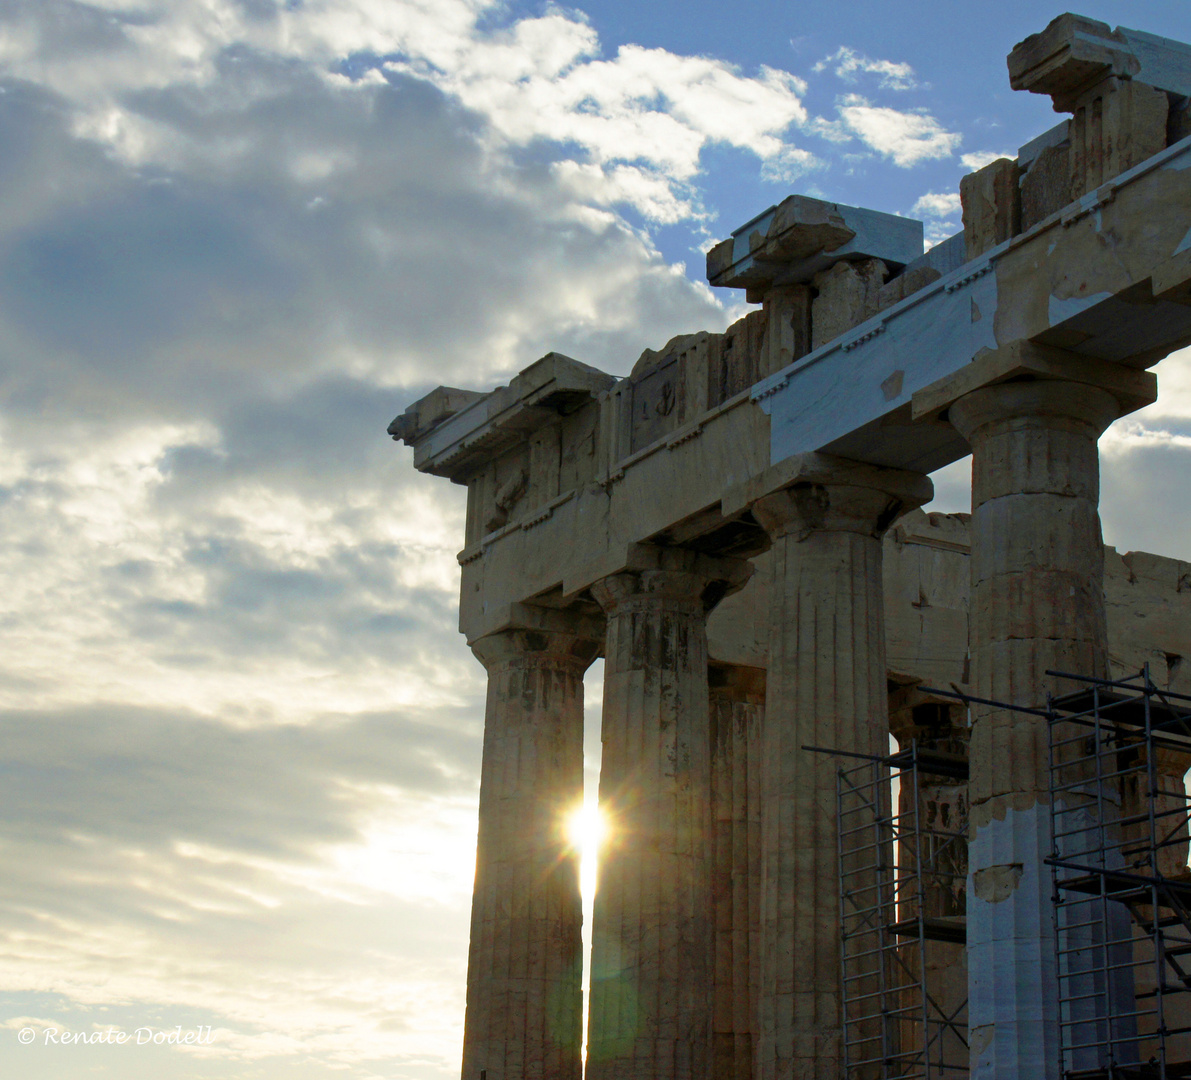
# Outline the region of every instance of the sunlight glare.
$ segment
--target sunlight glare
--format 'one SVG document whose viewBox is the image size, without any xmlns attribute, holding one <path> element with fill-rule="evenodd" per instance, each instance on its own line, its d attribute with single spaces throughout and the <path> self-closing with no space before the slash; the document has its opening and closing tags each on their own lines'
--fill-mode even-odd
<svg viewBox="0 0 1191 1080">
<path fill-rule="evenodd" d="M 567 826 L 567 833 L 570 844 L 580 855 L 580 890 L 585 901 L 589 901 L 594 895 L 596 889 L 598 852 L 605 835 L 605 823 L 597 804 L 593 802 L 585 802 L 570 815 Z"/>
</svg>

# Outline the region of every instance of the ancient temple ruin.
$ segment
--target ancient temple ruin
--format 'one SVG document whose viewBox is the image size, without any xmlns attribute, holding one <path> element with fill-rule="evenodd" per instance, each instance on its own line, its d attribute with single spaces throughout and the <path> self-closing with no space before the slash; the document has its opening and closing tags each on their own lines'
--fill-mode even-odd
<svg viewBox="0 0 1191 1080">
<path fill-rule="evenodd" d="M 582 798 L 582 674 L 597 656 L 605 657 L 600 804 L 612 823 L 595 903 L 587 1074 L 592 1079 L 950 1077 L 1166 1076 L 1178 1008 L 1159 1032 L 1112 1018 L 1179 981 L 1157 955 L 1148 982 L 1126 962 L 1085 969 L 1055 897 L 1076 880 L 1064 869 L 1052 811 L 1077 805 L 1087 835 L 1122 836 L 1158 804 L 1174 806 L 1155 873 L 1176 907 L 1186 866 L 1185 731 L 1128 751 L 1146 767 L 1139 785 L 1071 785 L 1055 799 L 1055 728 L 1046 697 L 1075 689 L 1049 670 L 1112 681 L 1145 669 L 1174 716 L 1191 677 L 1191 565 L 1103 547 L 1098 514 L 1098 438 L 1113 421 L 1157 399 L 1153 365 L 1191 338 L 1191 46 L 1065 14 L 1009 53 L 1012 87 L 1051 96 L 1063 121 L 1025 146 L 962 180 L 963 232 L 924 252 L 921 222 L 791 194 L 708 252 L 708 281 L 762 305 L 722 333 L 691 333 L 645 354 L 622 380 L 553 352 L 488 394 L 442 386 L 408 408 L 389 430 L 414 448 L 416 468 L 469 487 L 459 626 L 489 674 L 462 1072 L 464 1080 L 576 1079 L 582 1075 L 581 911 L 576 855 L 567 845 L 560 818 Z M 840 763 L 870 763 L 887 788 L 891 733 L 926 771 L 905 771 L 896 802 L 962 839 L 920 875 L 926 885 L 876 928 L 929 1000 L 951 1015 L 951 1060 L 932 1063 L 897 1018 L 918 1007 L 885 982 L 885 959 L 849 976 L 848 899 L 902 880 L 908 840 L 877 832 L 872 866 L 852 860 L 841 818 Z M 1170 923 L 1158 901 L 1126 901 L 1122 862 L 1098 877 L 1103 921 L 1083 931 L 1087 955 L 1133 955 L 1129 918 Z M 972 515 L 925 514 L 932 471 L 972 455 Z M 910 961 L 898 953 L 903 924 L 931 942 Z M 1100 762 L 1100 726 L 1078 744 Z M 1088 992 L 1062 992 L 1079 975 Z"/>
</svg>

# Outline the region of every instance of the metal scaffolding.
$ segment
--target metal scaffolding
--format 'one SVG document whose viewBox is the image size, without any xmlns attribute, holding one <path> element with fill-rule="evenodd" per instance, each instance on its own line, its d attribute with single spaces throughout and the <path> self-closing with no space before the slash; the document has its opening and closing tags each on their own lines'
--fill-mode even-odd
<svg viewBox="0 0 1191 1080">
<path fill-rule="evenodd" d="M 951 1001 L 931 985 L 931 975 L 941 967 L 930 943 L 946 943 L 954 955 L 965 942 L 964 916 L 940 912 L 939 893 L 962 896 L 966 874 L 966 835 L 962 829 L 948 830 L 944 822 L 923 820 L 921 791 L 923 777 L 967 780 L 967 761 L 958 756 L 920 749 L 915 742 L 907 751 L 879 759 L 839 753 L 860 763 L 839 768 L 837 790 L 838 845 L 842 954 L 844 1074 L 849 1080 L 942 1080 L 968 1075 L 966 996 Z"/>
<path fill-rule="evenodd" d="M 1053 872 L 1062 1066 L 1064 1080 L 1191 1077 L 1191 882 L 1187 874 L 1188 801 L 1181 777 L 1191 761 L 1191 697 L 1162 691 L 1151 680 L 1148 665 L 1135 677 L 1112 681 L 1054 672 L 1047 673 L 1079 684 L 1075 692 L 1048 699 L 1049 755 L 1053 852 L 1048 860 Z"/>
</svg>

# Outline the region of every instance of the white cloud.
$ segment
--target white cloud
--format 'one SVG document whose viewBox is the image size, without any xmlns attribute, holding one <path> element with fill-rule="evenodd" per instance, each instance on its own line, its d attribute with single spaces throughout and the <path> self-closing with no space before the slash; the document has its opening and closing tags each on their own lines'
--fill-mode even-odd
<svg viewBox="0 0 1191 1080">
<path fill-rule="evenodd" d="M 421 710 L 421 723 L 396 712 L 242 730 L 189 714 L 126 707 L 4 712 L 2 765 L 14 777 L 0 798 L 0 834 L 11 862 L 2 893 L 0 986 L 27 991 L 32 972 L 43 972 L 32 1026 L 67 1028 L 213 1025 L 206 1075 L 241 1076 L 244 1063 L 253 1062 L 252 1075 L 392 1075 L 421 1058 L 416 1077 L 448 1074 L 458 1051 L 467 909 L 474 846 L 474 749 L 457 712 Z M 194 1076 L 185 1058 L 107 1067 L 124 1076 Z"/>
<path fill-rule="evenodd" d="M 1191 504 L 1186 495 L 1186 479 L 1191 473 L 1191 347 L 1172 354 L 1155 367 L 1159 390 L 1157 402 L 1116 422 L 1100 440 L 1102 484 L 1101 511 L 1106 541 L 1122 550 L 1150 551 L 1191 562 Z"/>
<path fill-rule="evenodd" d="M 814 169 L 823 167 L 824 162 L 808 151 L 799 148 L 789 147 L 766 161 L 762 167 L 761 174 L 763 178 L 772 182 L 791 183 L 801 178 Z"/>
<path fill-rule="evenodd" d="M 909 167 L 919 162 L 951 156 L 962 140 L 961 134 L 946 131 L 934 117 L 924 112 L 904 112 L 892 108 L 872 105 L 865 97 L 853 94 L 845 97 L 837 107 L 842 125 L 878 153 L 888 157 L 898 166 Z"/>
<path fill-rule="evenodd" d="M 918 198 L 911 210 L 911 215 L 938 218 L 949 218 L 960 212 L 962 207 L 959 192 L 933 193 L 928 192 Z"/>
<path fill-rule="evenodd" d="M 5 763 L 30 781 L 0 800 L 0 845 L 19 868 L 0 889 L 0 985 L 18 1013 L 76 1028 L 109 1016 L 126 1025 L 199 1015 L 218 1031 L 215 1075 L 317 1078 L 333 1073 L 434 1080 L 457 1072 L 469 883 L 473 869 L 483 673 L 456 630 L 463 490 L 413 472 L 409 451 L 385 437 L 387 421 L 438 382 L 488 387 L 553 348 L 619 373 L 677 332 L 721 327 L 729 315 L 707 288 L 694 285 L 617 212 L 633 205 L 655 222 L 700 221 L 699 148 L 725 134 L 776 158 L 800 88 L 778 72 L 747 78 L 724 65 L 645 51 L 606 63 L 610 90 L 586 102 L 593 34 L 576 18 L 480 32 L 474 5 L 314 1 L 291 11 L 221 0 L 100 6 L 41 0 L 3 10 L 22 32 L 7 34 L 0 111 L 0 547 L 0 705 Z M 422 59 L 422 73 L 359 69 L 354 80 L 332 71 L 354 49 Z M 106 1062 L 129 1080 L 186 1080 L 193 1060 L 146 1058 Z M 481 90 L 504 78 L 522 87 L 485 111 Z M 9 1040 L 0 1042 L 0 1071 L 30 1074 Z"/>
<path fill-rule="evenodd" d="M 715 141 L 738 147 L 769 161 L 792 154 L 784 133 L 808 119 L 801 100 L 807 85 L 792 74 L 767 67 L 749 77 L 723 61 L 628 45 L 604 60 L 594 29 L 579 16 L 555 10 L 493 30 L 480 29 L 476 19 L 499 8 L 487 0 L 317 0 L 253 15 L 254 5 L 192 0 L 145 0 L 135 12 L 114 7 L 102 17 L 96 7 L 51 0 L 99 46 L 98 55 L 79 65 L 72 51 L 35 32 L 38 10 L 28 1 L 9 38 L 7 69 L 66 95 L 74 103 L 76 132 L 106 145 L 130 163 L 177 165 L 188 150 L 186 129 L 131 105 L 129 96 L 184 86 L 196 88 L 228 109 L 267 100 L 275 91 L 273 82 L 235 77 L 248 57 L 228 50 L 243 49 L 313 64 L 343 94 L 373 86 L 378 69 L 365 63 L 353 83 L 334 71 L 347 56 L 386 57 L 382 69 L 425 80 L 484 118 L 483 141 L 492 149 L 531 147 L 540 141 L 577 147 L 594 164 L 630 163 L 672 187 L 661 219 L 655 183 L 644 188 L 611 171 L 586 187 L 595 205 L 629 204 L 655 220 L 666 220 L 689 204 L 682 186 L 698 173 L 700 152 Z M 351 163 L 308 153 L 291 161 L 297 175 L 312 179 Z M 242 140 L 226 139 L 200 147 L 207 160 L 225 161 L 250 151 Z"/>
<path fill-rule="evenodd" d="M 593 58 L 594 39 L 577 34 L 573 50 L 560 54 L 550 33 L 536 31 L 518 35 L 517 48 L 503 65 L 490 55 L 493 50 L 508 52 L 510 46 L 479 41 L 454 68 L 441 73 L 412 61 L 393 62 L 389 68 L 412 72 L 433 81 L 485 116 L 495 134 L 512 145 L 527 146 L 539 139 L 579 145 L 597 162 L 629 161 L 644 164 L 673 181 L 687 181 L 697 172 L 700 152 L 709 142 L 722 142 L 748 150 L 767 160 L 786 149 L 781 133 L 807 118 L 800 99 L 806 85 L 790 74 L 765 67 L 758 78 L 743 77 L 724 62 L 627 45 L 611 61 Z M 536 62 L 535 48 L 550 48 L 550 63 Z M 547 21 L 573 26 L 557 14 L 518 27 Z"/>
<path fill-rule="evenodd" d="M 612 166 L 564 160 L 552 164 L 553 172 L 578 201 L 604 206 L 623 204 L 634 205 L 648 220 L 661 224 L 670 224 L 702 216 L 695 206 L 693 193 L 685 197 L 679 195 L 680 188 L 655 171 L 637 166 L 621 164 Z"/>
<path fill-rule="evenodd" d="M 832 65 L 835 75 L 847 82 L 855 82 L 858 73 L 879 75 L 879 88 L 902 91 L 918 87 L 912 66 L 907 63 L 872 59 L 844 45 L 833 54 L 816 63 L 811 70 L 817 73 L 822 72 Z"/>
<path fill-rule="evenodd" d="M 994 161 L 1003 158 L 1015 159 L 1017 155 L 1013 152 L 999 153 L 988 151 L 976 151 L 961 155 L 960 162 L 963 167 L 970 171 L 977 171 Z"/>
</svg>

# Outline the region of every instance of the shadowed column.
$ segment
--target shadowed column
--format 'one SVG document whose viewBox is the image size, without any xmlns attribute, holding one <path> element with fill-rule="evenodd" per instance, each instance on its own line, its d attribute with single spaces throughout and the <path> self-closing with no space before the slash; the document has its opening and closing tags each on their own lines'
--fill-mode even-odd
<svg viewBox="0 0 1191 1080">
<path fill-rule="evenodd" d="M 507 630 L 474 641 L 471 647 L 488 671 L 476 873 L 470 940 L 462 1080 L 579 1080 L 582 1075 L 582 919 L 577 854 L 568 843 L 565 817 L 581 803 L 583 787 L 583 673 L 598 653 L 599 641 L 572 633 L 540 630 Z"/>
<path fill-rule="evenodd" d="M 715 949 L 712 1052 L 714 1080 L 751 1080 L 753 1075 L 757 994 L 760 971 L 757 943 L 760 901 L 760 740 L 764 717 L 765 670 L 747 666 L 713 663 L 709 671 L 713 836 L 712 891 Z"/>
<path fill-rule="evenodd" d="M 772 538 L 773 579 L 766 712 L 762 741 L 762 860 L 760 1021 L 757 1076 L 764 1080 L 839 1080 L 842 1057 L 840 935 L 836 809 L 836 760 L 801 750 L 804 744 L 882 756 L 888 753 L 887 689 L 884 639 L 881 536 L 899 515 L 931 498 L 931 481 L 919 474 L 860 465 L 822 455 L 807 455 L 800 482 L 754 503 L 752 511 Z"/>
<path fill-rule="evenodd" d="M 711 906 L 711 768 L 706 613 L 729 589 L 743 584 L 752 568 L 740 561 L 712 559 L 687 552 L 643 549 L 639 554 L 643 568 L 613 575 L 592 588 L 607 617 L 600 803 L 610 834 L 600 858 L 599 885 L 595 902 L 587 1076 L 593 1080 L 709 1077 L 714 930 Z"/>
<path fill-rule="evenodd" d="M 1049 668 L 1106 678 L 1108 673 L 1101 528 L 1097 509 L 1099 490 L 1098 437 L 1120 412 L 1117 400 L 1103 389 L 1071 383 L 1042 381 L 993 385 L 966 395 L 950 406 L 950 419 L 973 449 L 971 639 L 974 695 L 1036 708 L 1048 692 L 1073 689 L 1044 674 Z M 972 1076 L 982 1080 L 1041 1079 L 1059 1075 L 1057 977 L 1050 876 L 1042 860 L 1051 852 L 1047 720 L 974 705 L 970 765 L 970 834 L 968 899 L 969 1005 Z"/>
</svg>

